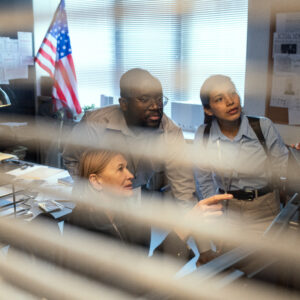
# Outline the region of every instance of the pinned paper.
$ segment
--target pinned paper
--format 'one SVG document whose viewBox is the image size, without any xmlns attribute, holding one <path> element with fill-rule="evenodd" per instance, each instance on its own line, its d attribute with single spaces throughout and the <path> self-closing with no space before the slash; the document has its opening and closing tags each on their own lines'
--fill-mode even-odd
<svg viewBox="0 0 300 300">
<path fill-rule="evenodd" d="M 16 79 L 28 79 L 28 66 L 34 64 L 33 54 L 32 39 L 32 32 L 18 32 L 18 39 L 13 39 L 6 37 L 0 37 L 0 84 L 9 84 L 9 80 Z"/>
<path fill-rule="evenodd" d="M 272 81 L 272 88 L 270 106 L 288 108 L 291 112 L 291 120 L 294 120 L 293 115 L 297 113 L 292 112 L 293 108 L 298 107 L 298 103 L 300 103 L 300 89 L 299 85 L 300 77 L 300 32 L 276 32 L 274 35 L 274 45 L 273 49 L 274 65 L 274 69 Z"/>
<path fill-rule="evenodd" d="M 24 65 L 33 65 L 34 63 L 33 56 L 32 37 L 32 33 L 30 32 L 18 32 L 18 42 L 19 52 L 21 55 L 21 64 Z"/>
<path fill-rule="evenodd" d="M 289 125 L 299 125 L 300 123 L 300 109 L 298 110 L 294 108 L 289 108 L 288 111 Z"/>
</svg>

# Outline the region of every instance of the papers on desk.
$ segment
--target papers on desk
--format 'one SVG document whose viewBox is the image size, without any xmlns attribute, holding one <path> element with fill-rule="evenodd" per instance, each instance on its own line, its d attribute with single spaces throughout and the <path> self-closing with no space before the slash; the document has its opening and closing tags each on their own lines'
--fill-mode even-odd
<svg viewBox="0 0 300 300">
<path fill-rule="evenodd" d="M 66 216 L 71 213 L 73 209 L 76 206 L 74 205 L 76 204 L 72 203 L 68 205 L 72 205 L 71 209 L 70 207 L 66 207 L 66 205 L 62 210 L 55 212 L 51 213 L 51 215 L 52 215 L 54 219 L 58 219 Z"/>
<path fill-rule="evenodd" d="M 73 186 L 74 182 L 73 178 L 70 176 L 65 176 L 67 177 L 60 178 L 58 179 L 58 183 L 59 183 L 69 186 Z"/>
<path fill-rule="evenodd" d="M 0 152 L 0 161 L 7 160 L 5 159 L 9 159 L 13 158 L 16 159 L 18 158 L 14 155 L 6 153 Z"/>
<path fill-rule="evenodd" d="M 9 216 L 14 215 L 14 208 L 12 207 L 13 208 L 9 208 L 4 210 L 0 210 L 0 217 Z M 19 214 L 26 211 L 27 210 L 21 207 L 22 206 L 17 206 L 16 209 L 16 214 Z"/>
<path fill-rule="evenodd" d="M 1 124 L 0 122 L 0 126 L 16 127 L 21 127 L 26 126 L 29 124 L 26 122 L 2 122 Z"/>
<path fill-rule="evenodd" d="M 45 166 L 37 165 L 30 165 L 25 168 L 19 168 L 5 173 L 7 174 L 16 176 L 16 180 L 15 188 L 18 188 L 18 181 L 21 183 L 27 184 L 30 190 L 30 194 L 35 195 L 25 202 L 29 207 L 30 217 L 26 217 L 26 221 L 29 221 L 33 219 L 44 211 L 39 207 L 39 203 L 47 203 L 54 200 L 60 202 L 61 206 L 60 210 L 52 213 L 50 212 L 54 219 L 58 219 L 72 212 L 72 210 L 75 204 L 68 201 L 68 195 L 71 194 L 72 187 L 64 184 L 59 184 L 58 179 L 66 177 L 69 173 L 65 170 Z M 11 186 L 8 186 L 0 190 L 0 200 L 1 198 L 1 193 L 5 199 L 4 195 L 11 193 Z M 42 187 L 53 190 L 54 193 L 47 193 L 39 190 L 39 187 Z M 58 195 L 60 191 L 64 194 L 61 198 Z M 0 205 L 0 211 L 1 209 L 1 203 Z M 9 206 L 5 207 L 9 209 Z"/>
<path fill-rule="evenodd" d="M 0 198 L 0 209 L 7 206 L 12 205 L 13 205 L 13 196 L 11 195 L 8 196 Z M 21 192 L 15 194 L 15 198 L 16 204 L 23 203 L 24 203 L 28 200 L 32 198 L 31 197 Z"/>
<path fill-rule="evenodd" d="M 61 201 L 63 202 L 57 201 L 59 204 L 63 206 L 63 208 L 58 211 L 49 212 L 49 213 L 54 219 L 58 219 L 66 216 L 71 213 L 74 207 L 75 207 L 75 203 L 74 203 L 67 201 Z M 32 214 L 33 215 L 31 219 L 33 219 L 42 213 L 43 213 L 43 210 L 39 207 L 39 203 L 41 203 L 42 202 L 37 200 L 39 199 L 34 199 L 36 200 L 31 201 L 31 206 L 30 210 Z"/>
<path fill-rule="evenodd" d="M 5 196 L 7 196 L 12 194 L 12 186 L 11 184 L 7 184 L 9 185 L 0 186 L 0 198 L 1 198 Z M 19 191 L 23 190 L 23 188 L 15 186 L 15 192 L 19 192 Z"/>
<path fill-rule="evenodd" d="M 31 168 L 27 168 L 26 170 L 22 170 L 18 169 L 6 173 L 12 175 L 17 176 L 18 179 L 35 180 L 43 180 L 58 174 L 62 172 L 64 172 L 64 170 L 49 167 L 41 166 L 35 166 Z"/>
<path fill-rule="evenodd" d="M 10 193 L 10 195 L 4 196 L 0 198 L 0 217 L 8 216 L 12 216 L 15 212 L 14 207 L 13 197 Z M 15 194 L 16 213 L 17 217 L 19 215 L 24 215 L 30 208 L 31 207 L 25 203 L 31 198 L 31 197 L 22 193 L 23 192 L 19 192 Z"/>
</svg>

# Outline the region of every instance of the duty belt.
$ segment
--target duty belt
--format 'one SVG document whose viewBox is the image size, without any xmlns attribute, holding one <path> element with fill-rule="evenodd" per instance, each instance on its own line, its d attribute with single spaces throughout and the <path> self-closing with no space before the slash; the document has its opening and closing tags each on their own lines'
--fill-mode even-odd
<svg viewBox="0 0 300 300">
<path fill-rule="evenodd" d="M 267 186 L 260 189 L 250 189 L 246 188 L 242 190 L 227 191 L 228 194 L 232 194 L 234 198 L 238 199 L 239 200 L 251 201 L 257 197 L 263 196 L 264 195 L 273 191 L 269 186 Z M 220 193 L 224 193 L 224 190 L 220 189 L 219 190 Z"/>
</svg>

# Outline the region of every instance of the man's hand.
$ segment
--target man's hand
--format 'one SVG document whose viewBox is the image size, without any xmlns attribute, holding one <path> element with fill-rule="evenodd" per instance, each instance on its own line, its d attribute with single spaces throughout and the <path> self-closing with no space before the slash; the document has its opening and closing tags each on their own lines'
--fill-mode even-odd
<svg viewBox="0 0 300 300">
<path fill-rule="evenodd" d="M 223 206 L 221 202 L 225 200 L 231 199 L 234 197 L 230 194 L 218 194 L 200 201 L 183 217 L 189 220 L 191 216 L 193 218 L 196 217 L 206 217 L 219 216 L 223 214 Z M 187 238 L 190 233 L 179 229 L 174 228 L 174 232 L 183 240 Z M 211 220 L 210 218 L 207 220 Z"/>
<path fill-rule="evenodd" d="M 211 197 L 202 200 L 197 203 L 193 208 L 190 213 L 195 216 L 195 215 L 214 216 L 218 216 L 222 215 L 223 211 L 223 206 L 221 202 L 225 200 L 231 199 L 234 197 L 230 194 L 218 194 L 220 195 L 215 195 Z"/>
</svg>

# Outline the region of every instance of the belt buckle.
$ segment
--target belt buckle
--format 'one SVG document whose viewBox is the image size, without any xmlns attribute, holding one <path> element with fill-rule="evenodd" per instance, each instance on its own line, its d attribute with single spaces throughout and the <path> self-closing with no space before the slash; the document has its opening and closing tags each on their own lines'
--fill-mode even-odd
<svg viewBox="0 0 300 300">
<path fill-rule="evenodd" d="M 253 200 L 257 195 L 257 190 L 254 190 L 249 188 L 245 188 L 244 191 L 247 195 L 247 198 L 244 200 L 249 201 L 253 201 Z M 249 194 L 249 198 L 248 196 Z"/>
</svg>

